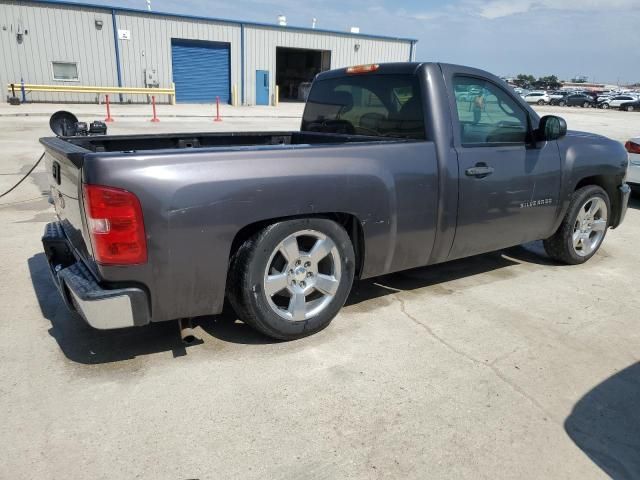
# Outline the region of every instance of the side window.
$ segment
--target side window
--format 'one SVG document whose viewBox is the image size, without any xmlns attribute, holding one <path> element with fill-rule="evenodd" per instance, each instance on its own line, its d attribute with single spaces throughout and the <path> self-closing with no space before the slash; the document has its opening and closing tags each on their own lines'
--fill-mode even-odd
<svg viewBox="0 0 640 480">
<path fill-rule="evenodd" d="M 461 135 L 461 141 L 464 146 L 490 146 L 494 144 L 517 144 L 526 142 L 528 127 L 528 114 L 511 96 L 494 84 L 472 77 L 456 76 L 454 80 L 455 97 Z"/>
</svg>

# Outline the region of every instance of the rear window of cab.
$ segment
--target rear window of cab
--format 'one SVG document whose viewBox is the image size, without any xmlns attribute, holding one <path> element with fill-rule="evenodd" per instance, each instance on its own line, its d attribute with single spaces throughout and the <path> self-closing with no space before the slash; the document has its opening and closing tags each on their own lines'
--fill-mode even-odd
<svg viewBox="0 0 640 480">
<path fill-rule="evenodd" d="M 358 74 L 315 81 L 309 95 L 303 116 L 302 129 L 304 131 L 414 139 L 425 139 L 424 116 L 418 78 L 414 75 Z"/>
</svg>

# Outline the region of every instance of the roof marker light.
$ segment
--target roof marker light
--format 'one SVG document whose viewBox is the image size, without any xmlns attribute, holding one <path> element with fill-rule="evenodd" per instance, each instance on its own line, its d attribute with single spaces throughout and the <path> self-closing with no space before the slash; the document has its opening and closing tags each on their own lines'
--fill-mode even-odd
<svg viewBox="0 0 640 480">
<path fill-rule="evenodd" d="M 351 66 L 346 69 L 346 74 L 360 74 L 373 72 L 379 69 L 380 65 L 378 64 L 365 64 L 363 65 Z"/>
</svg>

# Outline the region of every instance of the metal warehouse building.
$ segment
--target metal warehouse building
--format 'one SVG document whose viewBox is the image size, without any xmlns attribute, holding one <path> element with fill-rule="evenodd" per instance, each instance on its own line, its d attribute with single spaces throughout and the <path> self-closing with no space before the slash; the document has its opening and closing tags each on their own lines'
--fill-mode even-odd
<svg viewBox="0 0 640 480">
<path fill-rule="evenodd" d="M 319 71 L 358 64 L 414 60 L 416 40 L 306 28 L 217 19 L 57 1 L 0 1 L 0 86 L 15 83 L 50 85 L 149 87 L 171 88 L 174 83 L 177 103 L 212 103 L 218 95 L 223 102 L 251 105 L 274 104 L 277 84 L 280 100 L 302 100 L 307 85 Z M 96 93 L 58 93 L 33 91 L 26 96 L 29 101 L 96 102 Z M 126 94 L 123 101 L 146 102 L 146 95 Z"/>
</svg>

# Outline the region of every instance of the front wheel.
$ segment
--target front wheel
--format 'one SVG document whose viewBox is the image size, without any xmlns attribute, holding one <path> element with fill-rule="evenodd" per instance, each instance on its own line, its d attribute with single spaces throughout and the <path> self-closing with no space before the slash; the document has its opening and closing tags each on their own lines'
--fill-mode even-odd
<svg viewBox="0 0 640 480">
<path fill-rule="evenodd" d="M 583 104 L 583 108 L 588 108 L 590 107 L 590 103 L 588 102 L 584 102 Z"/>
<path fill-rule="evenodd" d="M 557 104 L 561 107 L 563 107 L 567 104 L 563 101 L 561 101 Z"/>
<path fill-rule="evenodd" d="M 581 264 L 590 259 L 597 251 L 603 242 L 609 223 L 610 202 L 607 193 L 600 186 L 590 185 L 581 188 L 574 193 L 564 219 L 555 234 L 543 242 L 545 250 L 550 257 L 558 261 L 569 264 Z"/>
<path fill-rule="evenodd" d="M 605 103 L 603 103 L 601 108 L 605 109 L 609 109 L 609 104 Z"/>
<path fill-rule="evenodd" d="M 634 111 L 634 107 L 631 105 L 630 105 L 626 107 L 626 111 L 628 112 L 632 112 Z"/>
<path fill-rule="evenodd" d="M 540 100 L 536 103 L 541 106 L 544 105 L 545 105 L 545 101 L 544 100 Z"/>
<path fill-rule="evenodd" d="M 312 334 L 326 327 L 337 314 L 344 304 L 350 291 L 354 275 L 355 257 L 350 238 L 342 227 L 334 221 L 321 218 L 306 218 L 277 222 L 267 227 L 243 243 L 232 257 L 228 285 L 228 297 L 239 318 L 268 336 L 278 339 L 291 340 Z"/>
</svg>

